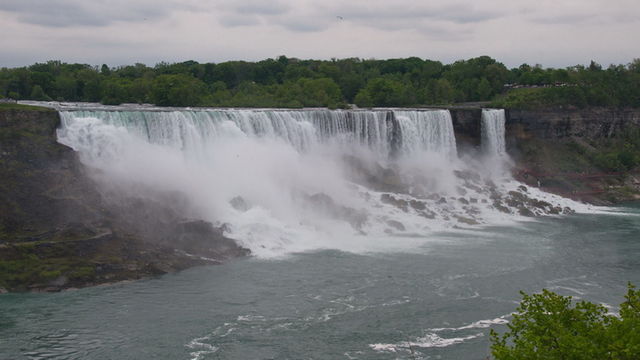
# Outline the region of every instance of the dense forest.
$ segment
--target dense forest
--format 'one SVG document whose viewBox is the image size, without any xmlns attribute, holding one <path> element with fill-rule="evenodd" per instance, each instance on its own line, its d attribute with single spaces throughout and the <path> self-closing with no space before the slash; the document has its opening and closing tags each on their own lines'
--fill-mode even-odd
<svg viewBox="0 0 640 360">
<path fill-rule="evenodd" d="M 191 61 L 170 64 L 161 62 L 153 67 L 140 64 L 112 68 L 106 65 L 96 66 L 49 61 L 24 67 L 0 69 L 0 97 L 17 99 L 100 102 L 104 104 L 137 103 L 151 103 L 161 106 L 279 107 L 323 107 L 336 108 L 354 104 L 360 107 L 413 106 L 436 105 L 481 101 L 493 101 L 494 106 L 513 108 L 532 108 L 546 106 L 587 106 L 640 107 L 640 58 L 626 65 L 612 65 L 605 69 L 594 61 L 588 66 L 579 65 L 563 69 L 546 68 L 524 64 L 516 68 L 509 69 L 491 57 L 483 56 L 449 64 L 413 57 L 404 59 L 366 60 L 357 58 L 324 60 L 303 60 L 281 56 L 276 59 L 267 59 L 259 62 L 231 61 L 216 64 Z"/>
</svg>

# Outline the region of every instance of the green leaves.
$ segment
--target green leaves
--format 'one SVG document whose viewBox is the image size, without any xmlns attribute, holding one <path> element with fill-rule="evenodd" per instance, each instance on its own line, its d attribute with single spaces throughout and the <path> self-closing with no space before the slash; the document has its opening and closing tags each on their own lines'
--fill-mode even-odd
<svg viewBox="0 0 640 360">
<path fill-rule="evenodd" d="M 540 359 L 557 360 L 600 360 L 604 359 L 627 360 L 640 359 L 640 293 L 629 283 L 625 302 L 620 305 L 620 317 L 608 313 L 604 306 L 584 301 L 574 303 L 570 296 L 565 297 L 546 290 L 541 293 L 531 295 L 521 292 L 523 298 L 512 320 L 508 325 L 508 331 L 503 335 L 491 330 L 492 354 L 497 360 L 529 360 Z"/>
</svg>

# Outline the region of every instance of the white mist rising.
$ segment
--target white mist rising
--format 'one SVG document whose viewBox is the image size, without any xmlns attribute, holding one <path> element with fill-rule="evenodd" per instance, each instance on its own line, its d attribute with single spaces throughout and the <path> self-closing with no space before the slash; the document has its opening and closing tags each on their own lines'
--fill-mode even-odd
<svg viewBox="0 0 640 360">
<path fill-rule="evenodd" d="M 179 193 L 186 199 L 185 218 L 200 218 L 219 224 L 227 224 L 227 234 L 261 257 L 322 248 L 334 248 L 357 252 L 413 248 L 428 239 L 434 231 L 509 221 L 528 211 L 534 214 L 548 213 L 552 206 L 561 210 L 568 204 L 556 196 L 548 199 L 549 209 L 514 203 L 508 191 L 518 191 L 519 184 L 485 169 L 502 166 L 507 158 L 504 148 L 504 114 L 497 111 L 483 113 L 483 155 L 468 161 L 458 159 L 451 118 L 447 110 L 411 111 L 246 110 L 183 111 L 63 111 L 59 140 L 79 152 L 83 163 L 92 170 L 96 181 L 113 193 L 152 197 L 162 193 Z"/>
</svg>

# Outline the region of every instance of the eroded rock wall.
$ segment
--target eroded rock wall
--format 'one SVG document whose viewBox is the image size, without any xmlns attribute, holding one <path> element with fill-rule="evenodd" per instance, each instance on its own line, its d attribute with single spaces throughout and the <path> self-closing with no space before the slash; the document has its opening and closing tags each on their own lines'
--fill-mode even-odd
<svg viewBox="0 0 640 360">
<path fill-rule="evenodd" d="M 49 110 L 12 110 L 0 110 L 0 290 L 55 290 L 144 277 L 187 268 L 195 265 L 216 263 L 229 258 L 246 255 L 248 251 L 223 235 L 223 230 L 199 219 L 182 219 L 179 213 L 147 199 L 129 198 L 117 202 L 105 195 L 91 178 L 73 150 L 56 142 L 56 131 L 60 121 L 58 112 Z M 142 219 L 150 224 L 142 224 L 131 219 Z M 135 214 L 143 210 L 146 214 Z M 145 229 L 157 229 L 152 232 Z"/>
</svg>

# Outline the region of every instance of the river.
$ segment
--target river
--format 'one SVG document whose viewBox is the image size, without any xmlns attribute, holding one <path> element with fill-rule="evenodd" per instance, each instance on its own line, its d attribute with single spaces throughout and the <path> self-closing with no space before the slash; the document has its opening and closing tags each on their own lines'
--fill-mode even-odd
<svg viewBox="0 0 640 360">
<path fill-rule="evenodd" d="M 216 266 L 201 267 L 152 279 L 48 294 L 6 294 L 0 296 L 0 353 L 4 359 L 393 359 L 485 359 L 489 354 L 489 329 L 503 330 L 520 298 L 519 291 L 534 292 L 545 288 L 576 298 L 606 304 L 614 311 L 623 298 L 627 281 L 640 284 L 640 207 L 630 206 L 609 214 L 588 214 L 543 218 L 510 226 L 438 233 L 411 251 L 356 253 L 328 250 L 299 253 L 271 259 L 250 258 Z"/>
</svg>

